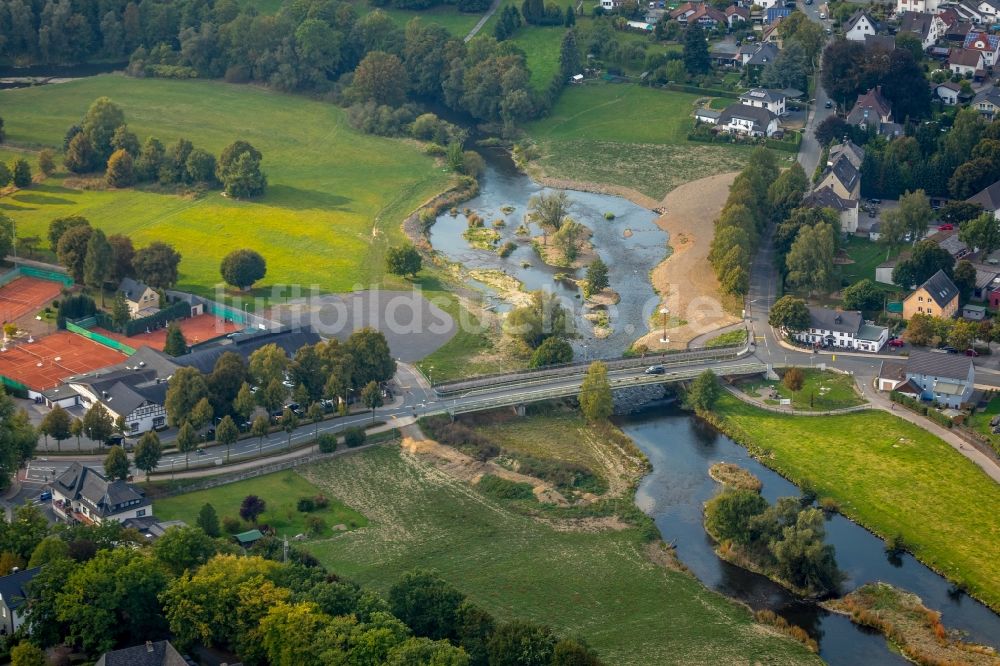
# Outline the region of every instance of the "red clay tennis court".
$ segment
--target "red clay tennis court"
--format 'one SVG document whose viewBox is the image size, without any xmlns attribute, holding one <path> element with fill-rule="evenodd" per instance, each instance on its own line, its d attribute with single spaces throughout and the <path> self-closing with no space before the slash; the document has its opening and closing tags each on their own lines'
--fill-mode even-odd
<svg viewBox="0 0 1000 666">
<path fill-rule="evenodd" d="M 11 322 L 29 314 L 35 314 L 60 295 L 63 286 L 58 282 L 22 276 L 5 285 L 0 288 L 0 322 Z"/>
<path fill-rule="evenodd" d="M 0 374 L 19 382 L 34 390 L 40 391 L 55 387 L 65 378 L 99 369 L 126 360 L 126 355 L 85 338 L 66 331 L 60 331 L 29 343 L 21 339 L 0 353 Z"/>
<path fill-rule="evenodd" d="M 240 325 L 225 321 L 209 314 L 205 314 L 177 321 L 188 345 L 193 345 L 215 339 L 243 329 Z M 146 346 L 159 350 L 164 349 L 166 338 L 166 327 L 157 330 L 128 337 L 95 326 L 94 331 L 135 348 Z"/>
</svg>

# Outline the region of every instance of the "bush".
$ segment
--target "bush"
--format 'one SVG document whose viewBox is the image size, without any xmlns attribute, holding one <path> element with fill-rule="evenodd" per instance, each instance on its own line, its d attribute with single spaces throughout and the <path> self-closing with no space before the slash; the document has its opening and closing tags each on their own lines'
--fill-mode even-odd
<svg viewBox="0 0 1000 666">
<path fill-rule="evenodd" d="M 297 509 L 299 512 L 308 513 L 314 511 L 316 508 L 313 498 L 300 498 L 297 503 Z"/>
<path fill-rule="evenodd" d="M 500 448 L 488 439 L 460 422 L 451 422 L 449 418 L 441 416 L 425 418 L 422 422 L 430 436 L 442 445 L 453 447 L 481 461 L 485 461 L 500 455 Z"/>
<path fill-rule="evenodd" d="M 499 257 L 505 258 L 509 256 L 516 248 L 516 243 L 509 241 L 502 245 L 498 251 Z"/>
<path fill-rule="evenodd" d="M 319 516 L 311 515 L 305 518 L 305 527 L 308 534 L 312 536 L 316 536 L 323 533 L 327 528 L 325 520 Z"/>
<path fill-rule="evenodd" d="M 502 500 L 534 500 L 534 495 L 531 484 L 511 481 L 491 474 L 486 474 L 481 478 L 477 484 L 478 489 L 485 495 Z"/>
<path fill-rule="evenodd" d="M 229 534 L 236 534 L 242 531 L 243 525 L 242 521 L 236 517 L 227 516 L 222 519 L 222 526 L 224 531 Z"/>
<path fill-rule="evenodd" d="M 320 453 L 331 453 L 337 450 L 338 443 L 336 435 L 329 433 L 321 433 L 317 439 L 318 446 Z"/>
<path fill-rule="evenodd" d="M 363 445 L 366 439 L 366 434 L 364 429 L 360 427 L 354 427 L 344 430 L 344 436 L 345 443 L 349 448 L 353 448 Z"/>
<path fill-rule="evenodd" d="M 312 500 L 314 505 L 317 510 L 324 509 L 329 506 L 329 500 L 324 494 L 319 494 L 312 498 Z"/>
</svg>

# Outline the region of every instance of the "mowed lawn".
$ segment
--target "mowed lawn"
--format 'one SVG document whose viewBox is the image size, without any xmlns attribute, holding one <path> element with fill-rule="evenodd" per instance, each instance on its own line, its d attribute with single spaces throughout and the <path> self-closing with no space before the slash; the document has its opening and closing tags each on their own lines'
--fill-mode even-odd
<svg viewBox="0 0 1000 666">
<path fill-rule="evenodd" d="M 777 415 L 760 411 L 725 394 L 713 411 L 737 431 L 737 437 L 744 443 L 771 452 L 761 460 L 798 484 L 807 480 L 821 497 L 834 497 L 844 514 L 884 537 L 900 535 L 918 558 L 960 584 L 995 609 L 1000 609 L 1000 530 L 1000 486 L 941 439 L 890 414 L 876 410 L 841 416 L 814 418 Z"/>
<path fill-rule="evenodd" d="M 320 516 L 327 524 L 326 535 L 332 534 L 332 526 L 341 524 L 351 529 L 367 525 L 367 518 L 327 493 L 329 504 L 326 508 L 307 513 L 297 511 L 297 503 L 300 498 L 312 498 L 323 492 L 294 471 L 283 471 L 261 477 L 224 485 L 207 490 L 192 492 L 169 498 L 155 500 L 155 510 L 157 517 L 166 520 L 183 520 L 189 525 L 195 525 L 200 511 L 204 504 L 209 503 L 213 505 L 221 522 L 224 517 L 239 518 L 239 508 L 244 497 L 251 494 L 257 495 L 266 502 L 267 509 L 258 519 L 258 523 L 269 525 L 280 536 L 292 537 L 305 531 L 305 518 L 310 515 Z M 251 525 L 245 524 L 243 529 L 251 529 Z"/>
<path fill-rule="evenodd" d="M 108 96 L 123 108 L 130 128 L 143 140 L 152 134 L 168 145 L 181 136 L 216 154 L 235 139 L 247 140 L 261 151 L 270 186 L 262 200 L 231 201 L 215 190 L 196 197 L 133 189 L 117 191 L 75 188 L 76 181 L 58 176 L 25 191 L 0 199 L 0 210 L 15 218 L 20 233 L 44 237 L 49 222 L 57 217 L 79 213 L 110 233 L 128 233 L 138 247 L 156 240 L 172 242 L 183 255 L 179 288 L 208 294 L 220 280 L 218 269 L 221 258 L 233 248 L 248 247 L 259 251 L 269 263 L 264 285 L 283 284 L 317 285 L 323 291 L 344 291 L 382 281 L 385 247 L 403 241 L 399 222 L 420 203 L 445 187 L 448 177 L 413 143 L 361 134 L 348 127 L 342 110 L 330 104 L 249 86 L 210 81 L 177 81 L 105 75 L 62 84 L 0 92 L 8 140 L 16 145 L 61 147 L 66 128 L 79 121 L 94 98 Z"/>
<path fill-rule="evenodd" d="M 608 664 L 766 664 L 819 663 L 799 645 L 773 635 L 753 624 L 748 610 L 702 587 L 693 577 L 650 562 L 637 529 L 560 531 L 482 496 L 474 488 L 394 446 L 380 446 L 300 469 L 315 485 L 367 515 L 369 526 L 311 544 L 308 549 L 331 570 L 386 592 L 407 570 L 419 567 L 433 568 L 476 602 L 502 619 L 521 618 L 548 624 L 561 634 L 584 636 Z"/>
<path fill-rule="evenodd" d="M 591 83 L 566 88 L 548 117 L 527 125 L 526 132 L 539 144 L 540 163 L 546 174 L 553 177 L 630 187 L 659 200 L 680 184 L 711 175 L 741 169 L 751 151 L 750 147 L 689 142 L 686 137 L 692 126 L 697 95 L 673 91 L 657 90 L 630 84 Z"/>
</svg>

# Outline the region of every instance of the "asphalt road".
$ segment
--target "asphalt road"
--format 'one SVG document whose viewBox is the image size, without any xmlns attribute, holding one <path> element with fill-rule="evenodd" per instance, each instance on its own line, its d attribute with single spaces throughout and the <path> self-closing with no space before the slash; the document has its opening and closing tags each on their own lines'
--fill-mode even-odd
<svg viewBox="0 0 1000 666">
<path fill-rule="evenodd" d="M 819 161 L 822 151 L 821 147 L 815 137 L 814 130 L 823 120 L 835 112 L 834 108 L 827 109 L 825 105 L 829 98 L 819 81 L 818 64 L 814 97 L 814 102 L 811 106 L 806 123 L 798 158 L 807 176 L 811 177 Z M 823 20 L 819 18 L 819 3 L 815 2 L 811 5 L 807 5 L 800 1 L 797 7 L 810 19 L 822 25 L 824 29 L 830 26 L 830 19 Z"/>
</svg>

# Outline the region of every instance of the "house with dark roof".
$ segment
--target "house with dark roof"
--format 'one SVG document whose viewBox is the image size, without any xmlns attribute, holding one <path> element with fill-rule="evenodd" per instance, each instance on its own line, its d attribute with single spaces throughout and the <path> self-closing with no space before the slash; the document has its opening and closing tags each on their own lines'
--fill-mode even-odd
<svg viewBox="0 0 1000 666">
<path fill-rule="evenodd" d="M 0 635 L 11 636 L 24 622 L 23 606 L 28 595 L 26 586 L 42 568 L 36 567 L 28 569 L 20 570 L 14 569 L 10 574 L 0 577 Z"/>
<path fill-rule="evenodd" d="M 865 157 L 865 150 L 846 137 L 842 142 L 830 146 L 828 154 L 827 166 L 832 167 L 843 155 L 856 169 L 860 169 Z"/>
<path fill-rule="evenodd" d="M 837 212 L 840 219 L 840 229 L 842 233 L 851 234 L 857 232 L 859 221 L 859 201 L 855 199 L 848 199 L 840 197 L 831 186 L 827 185 L 816 189 L 806 195 L 802 203 L 805 206 L 820 208 L 829 208 Z"/>
<path fill-rule="evenodd" d="M 932 14 L 907 11 L 898 16 L 899 24 L 898 33 L 909 33 L 918 37 L 924 50 L 926 50 L 935 44 L 945 33 L 947 27 L 943 20 Z"/>
<path fill-rule="evenodd" d="M 60 518 L 68 522 L 79 522 L 87 524 L 100 524 L 106 521 L 123 522 L 129 519 L 153 515 L 152 503 L 143 490 L 122 480 L 110 481 L 96 469 L 74 462 L 51 483 L 53 512 Z"/>
<path fill-rule="evenodd" d="M 932 89 L 934 96 L 941 100 L 946 105 L 957 105 L 962 92 L 962 87 L 958 84 L 950 81 L 946 81 L 939 84 L 932 84 Z"/>
<path fill-rule="evenodd" d="M 767 109 L 777 116 L 783 116 L 786 112 L 786 95 L 780 91 L 770 90 L 763 88 L 753 88 L 740 95 L 739 100 L 744 105 Z"/>
<path fill-rule="evenodd" d="M 846 119 L 849 124 L 857 126 L 865 125 L 874 127 L 878 130 L 881 130 L 882 125 L 893 122 L 891 106 L 882 94 L 881 86 L 876 86 L 864 94 L 859 96 Z"/>
<path fill-rule="evenodd" d="M 920 388 L 920 399 L 936 402 L 958 410 L 970 401 L 974 390 L 975 372 L 972 358 L 961 354 L 952 354 L 936 351 L 912 350 L 907 360 L 904 371 L 907 381 Z"/>
<path fill-rule="evenodd" d="M 978 204 L 986 211 L 992 212 L 997 219 L 1000 220 L 1000 181 L 997 181 L 966 200 L 967 202 Z"/>
<path fill-rule="evenodd" d="M 871 352 L 879 352 L 888 340 L 888 329 L 864 320 L 861 311 L 845 311 L 809 306 L 810 322 L 806 330 L 793 334 L 796 340 L 819 347 L 829 347 Z"/>
<path fill-rule="evenodd" d="M 944 39 L 947 44 L 961 47 L 964 43 L 966 38 L 969 33 L 975 30 L 975 25 L 970 22 L 963 21 L 955 13 L 955 20 L 950 22 L 950 13 L 954 10 L 943 10 L 939 15 L 946 24 Z"/>
<path fill-rule="evenodd" d="M 124 278 L 118 286 L 118 291 L 123 294 L 131 316 L 136 319 L 154 314 L 159 311 L 159 294 L 147 285 L 131 278 Z"/>
<path fill-rule="evenodd" d="M 866 11 L 859 9 L 844 23 L 843 28 L 845 38 L 850 41 L 854 41 L 865 42 L 866 36 L 878 34 L 879 30 L 878 22 Z"/>
<path fill-rule="evenodd" d="M 765 108 L 749 106 L 741 103 L 735 103 L 724 109 L 716 124 L 722 131 L 741 135 L 757 137 L 770 137 L 778 130 L 778 120 L 776 115 Z"/>
<path fill-rule="evenodd" d="M 941 318 L 951 318 L 958 312 L 959 291 L 951 279 L 943 271 L 939 270 L 911 293 L 903 302 L 903 319 L 908 320 L 917 314 L 926 314 Z"/>
<path fill-rule="evenodd" d="M 971 103 L 971 107 L 975 109 L 988 120 L 992 120 L 1000 116 L 1000 89 L 993 87 L 989 87 L 981 90 L 976 94 Z"/>
<path fill-rule="evenodd" d="M 98 659 L 94 666 L 190 666 L 194 662 L 190 662 L 178 652 L 170 642 L 165 640 L 147 641 L 144 644 L 108 652 Z"/>
<path fill-rule="evenodd" d="M 965 76 L 974 77 L 978 72 L 982 72 L 985 67 L 984 59 L 982 52 L 974 49 L 956 48 L 952 48 L 949 53 L 948 62 L 948 67 L 951 72 L 960 76 Z"/>
<path fill-rule="evenodd" d="M 817 190 L 827 187 L 831 187 L 836 195 L 844 199 L 855 201 L 860 199 L 860 186 L 861 178 L 860 171 L 854 165 L 851 159 L 845 155 L 840 155 L 832 165 L 826 168 L 815 188 Z"/>
<path fill-rule="evenodd" d="M 740 51 L 743 65 L 750 80 L 757 80 L 764 67 L 773 62 L 777 57 L 780 52 L 779 46 L 771 42 L 763 42 L 742 47 Z"/>
<path fill-rule="evenodd" d="M 958 3 L 951 6 L 961 20 L 971 23 L 978 26 L 984 22 L 984 14 L 979 8 L 979 3 L 975 0 L 960 0 Z"/>
<path fill-rule="evenodd" d="M 967 34 L 962 47 L 967 50 L 976 50 L 982 53 L 985 66 L 990 67 L 994 66 L 1000 57 L 1000 36 L 978 31 L 974 31 Z"/>
<path fill-rule="evenodd" d="M 726 8 L 725 13 L 727 23 L 730 29 L 732 29 L 740 22 L 747 22 L 750 18 L 750 12 L 748 8 L 740 7 L 735 5 L 731 5 Z"/>
</svg>

